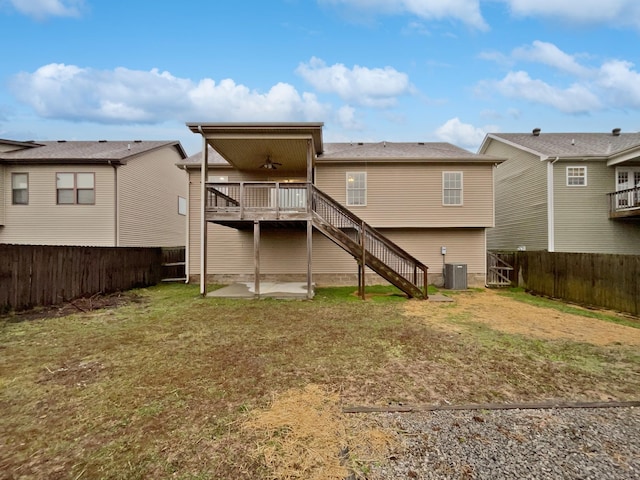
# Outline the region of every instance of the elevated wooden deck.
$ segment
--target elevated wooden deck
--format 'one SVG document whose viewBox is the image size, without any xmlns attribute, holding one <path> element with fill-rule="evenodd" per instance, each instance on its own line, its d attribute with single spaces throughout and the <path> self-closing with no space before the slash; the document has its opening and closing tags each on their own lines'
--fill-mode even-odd
<svg viewBox="0 0 640 480">
<path fill-rule="evenodd" d="M 607 194 L 609 198 L 609 218 L 616 219 L 640 219 L 640 187 L 634 187 L 636 188 L 627 189 Z"/>
<path fill-rule="evenodd" d="M 272 227 L 305 228 L 309 221 L 320 232 L 351 255 L 359 263 L 361 281 L 364 281 L 364 266 L 368 267 L 411 297 L 427 298 L 427 267 L 407 252 L 358 217 L 345 207 L 309 183 L 283 182 L 256 182 L 218 183 L 212 182 L 206 184 L 205 212 L 207 221 L 241 229 L 251 228 L 256 221 Z"/>
</svg>

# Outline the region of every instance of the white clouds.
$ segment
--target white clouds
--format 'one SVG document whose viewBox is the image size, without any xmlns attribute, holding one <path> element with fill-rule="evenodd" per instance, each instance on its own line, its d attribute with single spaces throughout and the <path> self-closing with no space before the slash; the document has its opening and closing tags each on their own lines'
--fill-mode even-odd
<svg viewBox="0 0 640 480">
<path fill-rule="evenodd" d="M 514 0 L 501 0 L 509 6 L 512 13 L 516 16 L 547 17 L 559 21 L 568 21 L 573 23 L 602 24 L 610 24 L 616 26 L 627 25 L 638 28 L 640 24 L 640 2 L 635 0 Z"/>
<path fill-rule="evenodd" d="M 9 0 L 16 10 L 25 15 L 29 16 L 38 20 L 42 20 L 48 17 L 79 17 L 84 4 L 84 0 Z"/>
<path fill-rule="evenodd" d="M 610 101 L 612 105 L 623 109 L 627 108 L 640 109 L 640 73 L 632 70 L 634 65 L 630 62 L 614 60 L 605 63 L 601 66 L 598 72 L 597 85 L 607 92 Z"/>
<path fill-rule="evenodd" d="M 344 6 L 370 14 L 411 14 L 427 20 L 439 20 L 451 18 L 481 30 L 487 30 L 488 27 L 480 12 L 480 0 L 319 0 L 319 3 Z"/>
<path fill-rule="evenodd" d="M 299 92 L 289 84 L 279 83 L 265 93 L 261 93 L 227 79 L 217 83 L 211 79 L 203 79 L 197 84 L 188 79 L 177 78 L 167 72 L 130 70 L 125 68 L 103 71 L 62 64 L 48 64 L 31 73 L 20 73 L 12 79 L 11 88 L 17 98 L 34 109 L 41 117 L 80 121 L 86 120 L 101 123 L 159 123 L 172 120 L 185 121 L 196 118 L 226 121 L 316 121 L 330 110 L 328 106 L 321 104 L 313 94 Z"/>
<path fill-rule="evenodd" d="M 389 66 L 382 68 L 369 68 L 356 65 L 351 69 L 342 64 L 327 65 L 323 60 L 314 57 L 307 63 L 301 63 L 295 71 L 317 90 L 326 93 L 335 93 L 346 102 L 369 107 L 390 107 L 396 104 L 397 97 L 411 93 L 413 89 L 406 74 L 400 72 Z"/>
<path fill-rule="evenodd" d="M 502 80 L 483 81 L 479 83 L 479 90 L 483 92 L 493 91 L 511 99 L 523 99 L 533 103 L 550 106 L 564 113 L 577 114 L 613 109 L 640 109 L 640 75 L 631 62 L 616 60 L 607 60 L 599 66 L 584 65 L 577 61 L 577 56 L 567 54 L 551 43 L 535 41 L 532 45 L 518 48 L 513 51 L 510 57 L 503 56 L 513 62 L 523 60 L 541 64 L 563 74 L 561 78 L 553 77 L 557 83 L 554 85 L 545 80 L 532 78 L 530 74 L 523 70 L 509 71 Z"/>
<path fill-rule="evenodd" d="M 496 90 L 507 97 L 527 100 L 533 103 L 538 103 L 551 106 L 565 113 L 585 113 L 603 108 L 597 96 L 590 91 L 586 86 L 579 84 L 574 84 L 566 88 L 555 87 L 541 80 L 532 79 L 526 71 L 508 72 L 505 78 L 493 84 Z"/>
<path fill-rule="evenodd" d="M 454 19 L 474 28 L 485 31 L 490 29 L 482 14 L 481 5 L 499 2 L 505 3 L 514 17 L 531 17 L 549 19 L 559 22 L 568 22 L 576 24 L 604 24 L 616 27 L 629 26 L 638 29 L 640 25 L 640 2 L 635 0 L 469 0 L 318 0 L 320 4 L 341 6 L 368 16 L 410 14 L 425 20 L 433 20 Z"/>
<path fill-rule="evenodd" d="M 529 46 L 517 48 L 511 53 L 515 60 L 526 60 L 541 63 L 568 73 L 580 76 L 585 76 L 589 74 L 589 69 L 581 65 L 576 61 L 575 57 L 567 54 L 553 44 L 536 40 Z"/>
<path fill-rule="evenodd" d="M 442 140 L 453 144 L 475 150 L 482 142 L 488 130 L 476 127 L 472 125 L 461 122 L 459 118 L 456 117 L 449 120 L 439 127 L 435 132 L 437 137 Z M 491 127 L 491 131 L 497 131 L 497 127 Z"/>
</svg>

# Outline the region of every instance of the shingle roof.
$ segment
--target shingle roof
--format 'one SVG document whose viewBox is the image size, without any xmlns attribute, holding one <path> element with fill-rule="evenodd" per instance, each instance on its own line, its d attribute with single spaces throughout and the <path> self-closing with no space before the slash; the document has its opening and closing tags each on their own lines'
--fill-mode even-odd
<svg viewBox="0 0 640 480">
<path fill-rule="evenodd" d="M 212 147 L 208 146 L 208 164 L 230 165 L 219 153 L 215 151 Z M 187 166 L 192 165 L 200 165 L 201 161 L 201 151 L 182 160 L 178 165 L 183 165 Z"/>
<path fill-rule="evenodd" d="M 609 133 L 541 133 L 537 136 L 530 133 L 490 133 L 487 138 L 501 139 L 538 153 L 542 156 L 553 157 L 606 157 L 635 148 L 640 148 L 640 133 L 623 133 L 616 135 Z"/>
<path fill-rule="evenodd" d="M 323 153 L 317 156 L 319 162 L 347 162 L 372 161 L 377 160 L 386 161 L 435 161 L 439 160 L 452 161 L 487 162 L 498 163 L 503 160 L 489 155 L 475 154 L 451 144 L 442 142 L 408 142 L 404 143 L 388 142 L 366 143 L 325 143 Z M 209 165 L 228 165 L 225 159 L 209 146 Z M 199 152 L 181 161 L 179 165 L 191 166 L 200 164 L 202 154 Z"/>
<path fill-rule="evenodd" d="M 319 160 L 356 160 L 372 159 L 385 160 L 389 159 L 400 160 L 466 160 L 470 161 L 488 159 L 486 155 L 475 154 L 449 143 L 441 142 L 378 142 L 376 143 L 325 143 L 323 153 L 319 156 Z"/>
<path fill-rule="evenodd" d="M 41 141 L 35 142 L 36 147 L 4 152 L 0 152 L 0 162 L 37 163 L 104 163 L 109 162 L 122 163 L 143 153 L 169 146 L 175 146 L 182 157 L 186 158 L 186 154 L 178 141 L 135 141 Z"/>
</svg>

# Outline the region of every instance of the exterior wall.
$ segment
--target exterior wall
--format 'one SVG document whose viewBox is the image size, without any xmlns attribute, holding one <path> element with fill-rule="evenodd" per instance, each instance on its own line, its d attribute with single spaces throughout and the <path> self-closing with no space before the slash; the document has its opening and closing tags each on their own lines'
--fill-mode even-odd
<svg viewBox="0 0 640 480">
<path fill-rule="evenodd" d="M 640 255 L 640 222 L 608 219 L 609 210 L 607 193 L 616 191 L 615 176 L 615 168 L 607 167 L 605 161 L 575 162 L 556 162 L 553 168 L 555 236 L 555 251 L 561 252 L 626 254 Z M 566 166 L 587 166 L 587 186 L 566 186 Z"/>
<path fill-rule="evenodd" d="M 429 266 L 429 283 L 442 285 L 444 263 L 467 263 L 468 284 L 473 285 L 485 285 L 485 257 L 486 251 L 484 229 L 426 229 L 406 230 L 396 229 L 382 232 L 390 239 Z M 235 281 L 252 281 L 254 273 L 253 231 L 241 231 L 213 224 L 209 231 L 208 276 L 217 283 L 229 283 Z M 263 278 L 286 280 L 305 280 L 307 271 L 306 242 L 306 232 L 282 229 L 260 232 L 260 271 Z M 312 263 L 313 280 L 319 285 L 357 285 L 357 264 L 355 259 L 319 232 L 314 231 L 312 242 L 313 246 Z M 367 269 L 367 280 L 369 284 L 387 283 L 382 277 Z M 199 261 L 190 267 L 190 276 L 199 275 Z M 447 246 L 447 256 L 441 256 L 441 246 Z"/>
<path fill-rule="evenodd" d="M 367 205 L 348 207 L 356 214 L 376 228 L 420 227 L 424 228 L 443 227 L 493 227 L 493 165 L 425 164 L 395 163 L 397 164 L 355 163 L 350 165 L 340 164 L 323 164 L 316 168 L 316 186 L 342 204 L 346 206 L 346 172 L 367 172 Z M 442 174 L 446 171 L 463 171 L 463 206 L 443 206 L 443 195 Z"/>
<path fill-rule="evenodd" d="M 484 153 L 509 159 L 495 169 L 495 227 L 487 230 L 488 249 L 514 250 L 523 245 L 528 250 L 546 250 L 548 246 L 547 193 L 547 162 L 532 154 L 493 140 Z"/>
<path fill-rule="evenodd" d="M 406 229 L 380 229 L 387 237 L 430 267 L 429 272 L 429 282 L 442 286 L 443 263 L 466 263 L 469 285 L 485 285 L 486 248 L 484 228 L 426 228 Z M 208 277 L 215 283 L 230 283 L 234 281 L 253 281 L 254 269 L 254 245 L 253 230 L 243 231 L 208 223 Z M 306 279 L 307 268 L 306 231 L 281 229 L 269 230 L 262 228 L 260 249 L 261 275 L 264 279 L 294 280 L 301 281 Z M 357 285 L 357 264 L 353 257 L 315 230 L 312 241 L 313 254 L 312 259 L 313 280 L 319 285 Z M 200 192 L 199 171 L 191 170 L 190 175 L 189 213 L 191 218 L 188 269 L 191 280 L 200 275 Z M 367 283 L 386 283 L 382 278 L 368 270 Z M 447 255 L 442 257 L 441 246 L 447 246 Z M 229 171 L 229 181 L 235 181 L 236 177 Z"/>
<path fill-rule="evenodd" d="M 132 159 L 125 165 L 118 167 L 118 209 L 119 223 L 118 228 L 119 246 L 181 246 L 186 244 L 187 216 L 178 214 L 178 197 L 187 198 L 188 189 L 186 173 L 175 165 L 181 158 L 177 150 L 171 146 L 160 150 L 153 151 Z"/>
<path fill-rule="evenodd" d="M 5 223 L 5 205 L 6 201 L 5 196 L 5 169 L 6 169 L 4 165 L 0 165 L 0 230 Z M 11 188 L 11 183 L 10 185 L 11 180 L 9 180 L 9 188 Z M 9 202 L 11 202 L 11 198 L 9 198 Z M 11 195 L 11 192 L 8 194 Z M 0 143 L 0 147 L 2 146 Z"/>
<path fill-rule="evenodd" d="M 4 178 L 4 194 L 2 198 L 5 210 L 5 226 L 0 228 L 0 243 L 56 245 L 115 246 L 115 215 L 114 208 L 115 196 L 113 167 L 107 166 L 83 165 L 67 166 L 31 166 L 6 166 Z M 56 205 L 56 176 L 58 172 L 95 173 L 95 205 Z M 29 173 L 29 205 L 12 205 L 11 192 L 11 176 L 13 172 Z"/>
</svg>

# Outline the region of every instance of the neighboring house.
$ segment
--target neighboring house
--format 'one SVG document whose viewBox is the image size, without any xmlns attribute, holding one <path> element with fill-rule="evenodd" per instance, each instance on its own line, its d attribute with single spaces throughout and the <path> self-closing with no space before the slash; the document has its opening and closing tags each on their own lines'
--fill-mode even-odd
<svg viewBox="0 0 640 480">
<path fill-rule="evenodd" d="M 178 141 L 58 141 L 20 142 L 0 139 L 0 243 L 53 245 L 122 246 L 185 246 L 187 181 L 185 173 L 177 169 L 175 164 L 187 156 Z"/>
<path fill-rule="evenodd" d="M 541 133 L 540 129 L 534 129 L 532 133 L 488 134 L 479 150 L 480 154 L 497 155 L 507 159 L 495 171 L 496 205 L 496 226 L 488 231 L 488 245 L 490 249 L 514 250 L 518 249 L 568 252 L 640 254 L 640 133 L 621 133 L 619 128 L 609 133 Z"/>
<path fill-rule="evenodd" d="M 323 143 L 321 123 L 254 124 L 187 124 L 191 130 L 203 136 L 204 166 L 201 152 L 178 164 L 189 172 L 189 241 L 187 266 L 190 279 L 199 279 L 204 294 L 207 287 L 199 273 L 206 270 L 209 281 L 220 283 L 246 281 L 275 280 L 304 281 L 327 285 L 347 285 L 392 282 L 413 296 L 420 296 L 427 283 L 443 284 L 443 263 L 466 264 L 469 285 L 484 285 L 486 269 L 486 229 L 494 225 L 493 173 L 499 158 L 471 153 L 447 143 Z M 419 288 L 402 286 L 406 278 Z M 424 277 L 424 266 L 428 266 L 428 279 Z M 208 228 L 203 231 L 203 215 Z M 362 258 L 368 268 L 362 269 Z"/>
</svg>

